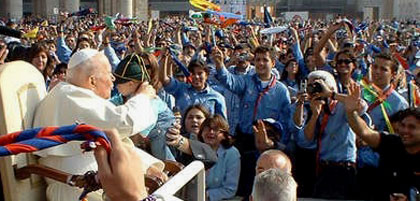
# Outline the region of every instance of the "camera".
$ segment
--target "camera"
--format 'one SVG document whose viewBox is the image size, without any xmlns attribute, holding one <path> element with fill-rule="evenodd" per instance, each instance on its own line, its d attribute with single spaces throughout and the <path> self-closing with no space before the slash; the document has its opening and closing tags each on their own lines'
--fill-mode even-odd
<svg viewBox="0 0 420 201">
<path fill-rule="evenodd" d="M 309 94 L 320 93 L 324 90 L 323 89 L 320 83 L 315 83 L 317 82 L 310 84 L 307 86 L 307 91 Z"/>
</svg>

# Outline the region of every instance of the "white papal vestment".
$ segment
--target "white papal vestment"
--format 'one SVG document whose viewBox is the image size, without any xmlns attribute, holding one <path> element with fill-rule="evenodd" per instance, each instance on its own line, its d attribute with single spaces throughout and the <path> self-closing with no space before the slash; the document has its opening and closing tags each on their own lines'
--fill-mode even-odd
<svg viewBox="0 0 420 201">
<path fill-rule="evenodd" d="M 116 128 L 124 142 L 128 144 L 134 145 L 128 137 L 132 135 L 136 134 L 154 124 L 157 119 L 157 115 L 153 112 L 150 99 L 146 96 L 142 95 L 138 95 L 131 98 L 124 105 L 116 106 L 107 100 L 96 95 L 93 91 L 70 84 L 65 82 L 61 82 L 42 100 L 36 111 L 33 126 L 35 127 L 71 125 L 77 122 L 89 124 L 104 129 L 109 129 Z M 40 151 L 34 154 L 41 156 L 40 163 L 65 172 L 73 174 L 83 174 L 90 170 L 97 170 L 97 165 L 92 152 L 82 153 L 80 146 L 81 142 L 71 142 L 66 144 Z M 47 180 L 48 185 L 47 192 L 47 198 L 51 201 L 73 201 L 77 200 L 82 190 L 48 179 Z M 144 171 L 152 164 L 162 170 L 164 166 L 163 163 L 139 149 L 136 151 L 141 155 L 142 159 L 145 164 Z M 88 201 L 97 201 L 101 200 L 101 192 L 89 193 Z"/>
</svg>

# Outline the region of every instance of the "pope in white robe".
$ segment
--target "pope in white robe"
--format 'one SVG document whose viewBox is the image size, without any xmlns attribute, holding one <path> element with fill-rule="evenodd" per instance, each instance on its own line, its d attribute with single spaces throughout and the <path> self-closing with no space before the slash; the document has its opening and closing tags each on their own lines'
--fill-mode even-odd
<svg viewBox="0 0 420 201">
<path fill-rule="evenodd" d="M 111 73 L 111 67 L 106 57 L 97 51 L 88 49 L 79 51 L 73 55 L 69 62 L 67 82 L 61 82 L 51 90 L 49 94 L 45 97 L 37 108 L 34 119 L 33 126 L 36 127 L 70 125 L 76 122 L 89 124 L 104 129 L 111 129 L 116 127 L 124 143 L 134 146 L 128 137 L 141 132 L 154 124 L 157 119 L 157 114 L 155 114 L 151 106 L 151 98 L 149 94 L 145 93 L 140 93 L 131 98 L 124 105 L 116 106 L 108 101 L 109 95 L 107 92 L 112 86 L 113 77 Z M 71 142 L 66 144 L 37 152 L 36 154 L 41 156 L 39 162 L 47 166 L 72 174 L 83 174 L 90 170 L 97 170 L 97 165 L 92 152 L 81 153 L 80 142 Z M 83 190 L 73 187 L 46 178 L 48 184 L 47 191 L 47 198 L 51 201 L 73 201 L 77 200 Z M 160 161 L 138 149 L 145 166 L 141 171 L 145 172 L 148 167 L 154 166 L 161 170 L 164 168 L 164 164 Z M 89 194 L 88 201 L 98 201 L 102 200 L 102 192 L 97 191 Z"/>
</svg>

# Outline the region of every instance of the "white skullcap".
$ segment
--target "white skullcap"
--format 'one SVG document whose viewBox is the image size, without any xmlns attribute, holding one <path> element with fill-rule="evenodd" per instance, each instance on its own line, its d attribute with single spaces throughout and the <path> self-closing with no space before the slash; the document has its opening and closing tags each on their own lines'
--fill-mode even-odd
<svg viewBox="0 0 420 201">
<path fill-rule="evenodd" d="M 68 65 L 68 69 L 71 69 L 75 67 L 93 57 L 99 53 L 100 52 L 94 49 L 87 48 L 76 52 L 70 59 Z"/>
</svg>

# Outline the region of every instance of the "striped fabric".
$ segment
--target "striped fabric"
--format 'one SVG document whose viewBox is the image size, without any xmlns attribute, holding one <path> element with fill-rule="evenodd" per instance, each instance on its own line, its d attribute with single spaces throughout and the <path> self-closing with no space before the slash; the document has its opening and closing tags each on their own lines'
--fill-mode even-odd
<svg viewBox="0 0 420 201">
<path fill-rule="evenodd" d="M 80 146 L 86 151 L 88 151 L 96 145 L 103 145 L 108 152 L 110 151 L 110 144 L 108 138 L 102 130 L 89 125 L 79 124 L 81 125 L 76 125 L 57 127 L 49 127 L 37 128 L 11 133 L 0 137 L 0 156 L 15 155 L 21 153 L 25 153 L 37 151 L 51 147 L 57 146 L 72 141 L 87 141 Z"/>
</svg>

